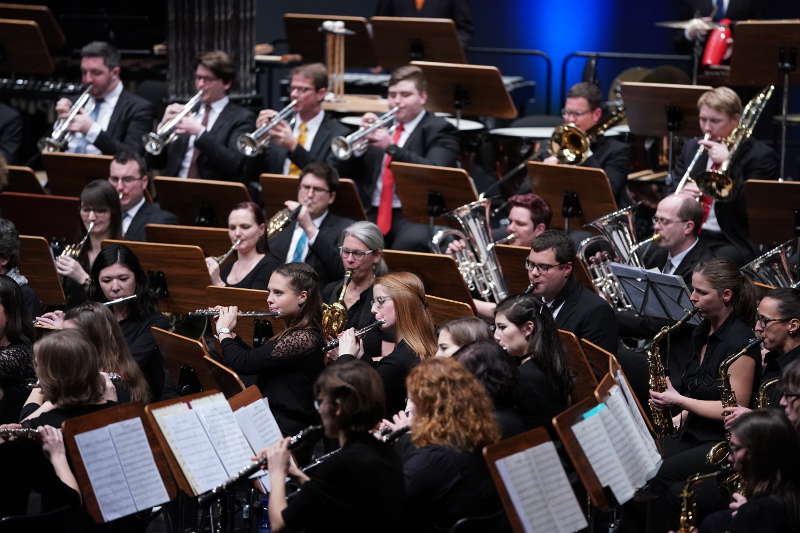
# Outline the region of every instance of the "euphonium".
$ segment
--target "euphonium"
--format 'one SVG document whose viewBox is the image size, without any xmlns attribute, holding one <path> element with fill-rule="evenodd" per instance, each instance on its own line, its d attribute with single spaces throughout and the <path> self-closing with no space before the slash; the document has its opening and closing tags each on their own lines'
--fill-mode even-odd
<svg viewBox="0 0 800 533">
<path fill-rule="evenodd" d="M 661 356 L 660 342 L 671 332 L 689 320 L 697 313 L 698 308 L 691 308 L 679 320 L 670 326 L 663 327 L 650 342 L 646 350 L 649 380 L 649 388 L 657 392 L 664 392 L 667 387 L 666 375 Z M 659 438 L 671 435 L 675 430 L 669 410 L 657 406 L 650 400 L 649 405 L 653 421 L 654 431 Z"/>
<path fill-rule="evenodd" d="M 75 259 L 79 256 L 89 237 L 95 225 L 95 221 L 90 221 L 89 225 L 87 229 L 86 233 L 79 243 L 75 243 L 66 245 L 63 250 L 58 257 L 70 257 Z"/>
<path fill-rule="evenodd" d="M 146 151 L 152 155 L 160 155 L 166 145 L 174 141 L 177 137 L 175 130 L 182 119 L 192 113 L 194 107 L 200 102 L 203 95 L 203 90 L 199 91 L 186 103 L 181 111 L 166 122 L 160 125 L 155 132 L 151 132 L 142 137 L 142 139 Z"/>
<path fill-rule="evenodd" d="M 605 122 L 597 124 L 587 132 L 585 132 L 572 123 L 567 124 L 556 127 L 549 142 L 549 154 L 556 157 L 560 164 L 580 165 L 588 159 L 591 154 L 590 149 L 591 143 L 604 134 L 606 130 L 624 120 L 625 116 L 624 108 L 619 106 Z"/>
<path fill-rule="evenodd" d="M 703 474 L 696 474 L 690 477 L 685 483 L 680 496 L 681 500 L 680 525 L 677 533 L 692 533 L 697 527 L 697 513 L 694 488 L 701 481 L 718 476 L 718 472 Z"/>
<path fill-rule="evenodd" d="M 78 98 L 71 107 L 66 117 L 57 119 L 50 136 L 39 139 L 37 146 L 41 152 L 59 152 L 64 151 L 68 144 L 72 134 L 68 129 L 70 123 L 85 107 L 87 112 L 91 112 L 94 105 L 90 92 L 92 87 L 90 85 Z"/>
<path fill-rule="evenodd" d="M 778 377 L 767 380 L 760 384 L 758 391 L 757 408 L 761 409 L 775 406 L 769 401 L 768 393 L 770 389 L 775 386 L 780 382 L 780 378 Z"/>
<path fill-rule="evenodd" d="M 250 133 L 241 135 L 237 139 L 237 148 L 239 152 L 248 157 L 254 157 L 263 151 L 270 143 L 269 132 L 282 121 L 291 115 L 294 115 L 294 108 L 297 104 L 297 100 L 292 100 L 289 104 L 280 111 L 267 123 L 254 131 Z"/>
<path fill-rule="evenodd" d="M 219 256 L 215 256 L 214 259 L 218 265 L 222 265 L 232 253 L 236 250 L 238 246 L 241 242 L 241 239 L 237 239 L 232 245 L 228 251 L 223 254 Z"/>
<path fill-rule="evenodd" d="M 797 254 L 796 240 L 789 240 L 765 253 L 743 266 L 740 270 L 754 280 L 775 287 L 783 287 L 796 288 L 800 283 L 800 267 L 791 259 Z"/>
<path fill-rule="evenodd" d="M 397 106 L 382 115 L 367 127 L 363 127 L 345 137 L 343 136 L 336 137 L 331 144 L 331 150 L 335 157 L 340 160 L 346 160 L 350 158 L 353 152 L 359 152 L 366 148 L 368 142 L 366 137 L 374 131 L 387 125 L 394 120 L 394 117 L 398 110 Z"/>
<path fill-rule="evenodd" d="M 334 337 L 341 332 L 347 320 L 347 311 L 344 300 L 348 286 L 351 280 L 352 274 L 352 270 L 346 270 L 344 281 L 338 300 L 331 304 L 322 303 L 322 324 L 323 332 L 328 336 Z"/>
</svg>

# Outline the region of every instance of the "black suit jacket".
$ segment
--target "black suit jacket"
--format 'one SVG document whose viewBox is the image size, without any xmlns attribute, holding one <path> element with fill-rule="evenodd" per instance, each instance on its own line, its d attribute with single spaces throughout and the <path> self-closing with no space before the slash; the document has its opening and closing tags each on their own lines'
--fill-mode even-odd
<svg viewBox="0 0 800 533">
<path fill-rule="evenodd" d="M 248 181 L 257 181 L 260 173 L 283 174 L 284 162 L 288 158 L 301 169 L 311 161 L 324 161 L 335 165 L 330 147 L 333 139 L 339 136 L 346 136 L 349 130 L 335 118 L 326 113 L 314 137 L 311 147 L 307 150 L 298 144 L 295 150 L 290 152 L 285 147 L 270 145 L 260 154 L 252 158 L 247 158 L 245 165 L 245 175 Z"/>
<path fill-rule="evenodd" d="M 146 201 L 137 212 L 124 235 L 124 239 L 130 241 L 146 241 L 145 224 L 169 224 L 173 225 L 178 224 L 177 216 L 168 211 L 163 210 L 157 205 Z"/>
<path fill-rule="evenodd" d="M 733 200 L 726 202 L 715 202 L 714 209 L 723 236 L 746 257 L 754 257 L 757 251 L 748 238 L 748 228 L 746 208 L 746 200 L 743 193 L 744 182 L 748 179 L 767 180 L 776 179 L 778 172 L 778 156 L 774 150 L 759 140 L 751 138 L 742 144 L 740 148 L 734 155 L 729 168 L 734 184 Z M 674 169 L 674 175 L 681 178 L 698 148 L 698 139 L 692 139 L 685 143 L 680 157 Z M 705 152 L 698 160 L 691 174 L 692 177 L 697 177 L 705 171 L 708 159 Z"/>
<path fill-rule="evenodd" d="M 442 118 L 426 112 L 402 148 L 398 148 L 392 157 L 392 161 L 448 167 L 455 167 L 459 148 L 455 133 L 455 127 Z M 375 147 L 369 147 L 362 157 L 353 157 L 348 161 L 342 162 L 339 169 L 341 175 L 349 177 L 357 182 L 362 201 L 367 210 L 372 204 L 372 196 L 382 171 L 383 158 L 385 151 Z"/>
<path fill-rule="evenodd" d="M 105 155 L 113 155 L 120 151 L 124 150 L 136 153 L 143 153 L 143 146 L 142 137 L 152 130 L 153 124 L 152 106 L 148 101 L 124 89 L 120 94 L 110 118 L 107 130 L 101 131 L 93 144 Z"/>
<path fill-rule="evenodd" d="M 617 352 L 618 340 L 618 328 L 614 312 L 605 300 L 585 287 L 572 276 L 571 276 L 554 303 L 554 311 L 563 300 L 563 305 L 555 318 L 559 329 L 570 331 L 580 338 L 584 338 L 603 348 L 613 354 Z"/>
<path fill-rule="evenodd" d="M 713 257 L 713 252 L 708 247 L 702 238 L 699 238 L 697 243 L 684 257 L 676 269 L 673 274 L 682 277 L 690 291 L 692 286 L 692 275 L 694 267 L 699 263 L 707 260 Z M 656 268 L 660 271 L 666 262 L 668 255 L 667 249 L 651 244 L 646 250 L 642 257 L 645 268 Z"/>
<path fill-rule="evenodd" d="M 468 0 L 426 0 L 421 10 L 417 11 L 415 0 L 379 0 L 375 15 L 380 16 L 405 17 L 446 18 L 452 19 L 455 23 L 461 44 L 465 49 L 468 45 L 474 30 L 471 9 Z"/>
<path fill-rule="evenodd" d="M 310 246 L 304 262 L 313 267 L 319 275 L 321 285 L 342 278 L 344 274 L 344 270 L 339 252 L 337 248 L 341 233 L 346 227 L 353 223 L 351 219 L 340 217 L 329 212 L 319 227 L 319 232 L 314 242 Z M 286 260 L 296 223 L 288 226 L 270 240 L 269 245 L 271 253 L 278 257 L 282 263 Z"/>
<path fill-rule="evenodd" d="M 215 121 L 213 127 L 205 132 L 195 139 L 195 148 L 201 150 L 197 160 L 198 177 L 203 179 L 216 180 L 241 181 L 245 156 L 238 151 L 236 141 L 240 135 L 251 132 L 254 128 L 255 123 L 253 114 L 245 108 L 229 102 L 223 109 Z M 168 145 L 166 149 L 166 165 L 163 171 L 166 176 L 177 176 L 180 171 L 182 162 L 188 148 L 189 135 L 181 135 L 176 141 Z M 153 166 L 160 166 L 155 158 Z"/>
<path fill-rule="evenodd" d="M 14 108 L 0 102 L 0 156 L 5 157 L 7 164 L 15 164 L 17 152 L 21 144 L 23 120 L 19 112 Z"/>
<path fill-rule="evenodd" d="M 601 136 L 591 147 L 592 154 L 581 166 L 603 169 L 608 177 L 613 192 L 618 205 L 627 204 L 625 193 L 625 186 L 627 182 L 627 177 L 630 172 L 630 146 L 612 137 Z"/>
</svg>

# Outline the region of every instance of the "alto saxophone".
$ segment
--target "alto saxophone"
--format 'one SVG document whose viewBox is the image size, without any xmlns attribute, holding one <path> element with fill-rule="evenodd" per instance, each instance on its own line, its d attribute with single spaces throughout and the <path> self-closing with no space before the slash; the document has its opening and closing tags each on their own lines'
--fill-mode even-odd
<svg viewBox="0 0 800 533">
<path fill-rule="evenodd" d="M 691 308 L 679 320 L 672 325 L 663 327 L 650 342 L 646 351 L 648 367 L 649 383 L 649 388 L 657 392 L 663 392 L 667 389 L 666 373 L 661 356 L 660 342 L 671 332 L 692 318 L 699 309 Z M 653 420 L 654 431 L 657 437 L 662 438 L 674 433 L 675 429 L 669 410 L 655 405 L 650 399 L 649 406 Z"/>
<path fill-rule="evenodd" d="M 323 332 L 328 336 L 334 337 L 341 332 L 347 320 L 347 311 L 344 300 L 346 292 L 352 276 L 352 270 L 346 270 L 344 281 L 338 300 L 331 304 L 322 304 L 322 324 Z"/>
<path fill-rule="evenodd" d="M 717 476 L 718 472 L 704 474 L 696 474 L 690 477 L 685 483 L 680 496 L 681 500 L 680 521 L 680 526 L 677 533 L 692 533 L 697 526 L 697 517 L 694 487 L 701 481 Z"/>
</svg>

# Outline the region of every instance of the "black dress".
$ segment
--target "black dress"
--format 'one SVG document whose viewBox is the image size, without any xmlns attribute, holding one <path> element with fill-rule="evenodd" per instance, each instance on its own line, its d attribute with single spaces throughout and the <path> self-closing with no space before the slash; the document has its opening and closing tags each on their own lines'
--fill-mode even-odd
<svg viewBox="0 0 800 533">
<path fill-rule="evenodd" d="M 248 289 L 265 290 L 270 276 L 275 269 L 283 263 L 278 258 L 268 252 L 250 271 L 245 277 L 235 284 L 230 284 L 226 281 L 232 269 L 234 262 L 226 263 L 220 270 L 220 276 L 227 287 L 243 288 Z"/>
<path fill-rule="evenodd" d="M 540 426 L 549 426 L 553 417 L 568 407 L 566 401 L 557 394 L 550 381 L 533 358 L 528 358 L 519 367 L 519 376 L 516 391 L 516 399 L 519 410 L 524 418 L 529 429 Z"/>
<path fill-rule="evenodd" d="M 164 361 L 150 329 L 151 325 L 164 329 L 169 329 L 169 323 L 166 317 L 160 313 L 156 312 L 142 319 L 127 318 L 119 322 L 120 326 L 132 356 L 140 367 L 150 387 L 153 401 L 160 399 L 164 390 L 165 376 L 165 370 Z"/>
<path fill-rule="evenodd" d="M 301 491 L 291 498 L 283 512 L 283 518 L 290 531 L 318 532 L 341 531 L 371 533 L 377 531 L 393 532 L 401 531 L 404 495 L 403 469 L 400 459 L 392 448 L 369 435 L 365 434 L 351 437 L 341 451 L 320 465 L 309 481 L 302 485 Z"/>
<path fill-rule="evenodd" d="M 17 422 L 20 409 L 29 393 L 27 382 L 36 378 L 32 362 L 32 349 L 30 345 L 24 344 L 12 344 L 0 349 L 0 388 L 3 394 L 0 404 L 0 423 L 8 423 Z"/>
<path fill-rule="evenodd" d="M 736 516 L 732 518 L 730 510 L 720 511 L 708 516 L 701 524 L 700 533 L 783 533 L 791 531 L 797 531 L 796 526 L 793 530 L 790 525 L 785 502 L 774 496 L 764 495 L 749 500 L 739 508 Z"/>
<path fill-rule="evenodd" d="M 318 423 L 318 413 L 314 407 L 313 384 L 324 367 L 322 349 L 323 341 L 321 332 L 314 328 L 305 328 L 291 331 L 269 341 L 260 347 L 252 348 L 242 341 L 240 337 L 222 339 L 222 363 L 238 373 L 257 375 L 257 384 L 261 392 L 265 396 L 281 430 L 286 435 L 293 435 L 309 425 Z"/>
</svg>

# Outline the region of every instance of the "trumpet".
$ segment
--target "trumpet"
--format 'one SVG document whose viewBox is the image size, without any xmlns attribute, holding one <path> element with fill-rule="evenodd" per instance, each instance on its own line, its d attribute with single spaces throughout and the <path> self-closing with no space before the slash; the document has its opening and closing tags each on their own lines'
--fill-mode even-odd
<svg viewBox="0 0 800 533">
<path fill-rule="evenodd" d="M 237 311 L 237 317 L 280 317 L 281 313 L 278 311 Z M 220 313 L 219 310 L 213 309 L 199 309 L 186 313 L 190 316 L 218 317 Z"/>
<path fill-rule="evenodd" d="M 384 324 L 386 322 L 383 320 L 376 320 L 376 321 L 360 329 L 355 332 L 356 338 L 360 338 L 364 335 L 371 330 Z M 323 353 L 326 353 L 338 347 L 339 343 L 339 338 L 333 340 L 327 344 L 323 348 Z"/>
<path fill-rule="evenodd" d="M 250 133 L 241 135 L 237 139 L 237 148 L 239 152 L 248 157 L 254 157 L 263 151 L 263 149 L 269 146 L 270 142 L 269 132 L 282 121 L 294 113 L 294 108 L 297 104 L 297 100 L 292 100 L 289 104 L 280 111 L 266 124 Z M 294 120 L 293 116 L 290 125 Z"/>
<path fill-rule="evenodd" d="M 241 239 L 237 239 L 232 245 L 228 251 L 223 254 L 219 256 L 215 256 L 214 259 L 217 263 L 219 265 L 223 264 L 228 258 L 237 248 L 240 243 L 241 243 Z"/>
<path fill-rule="evenodd" d="M 41 138 L 36 144 L 41 152 L 61 152 L 66 148 L 73 133 L 67 129 L 72 120 L 85 108 L 87 112 L 91 112 L 94 106 L 94 102 L 91 98 L 90 90 L 93 87 L 89 86 L 78 98 L 71 107 L 66 117 L 56 120 L 50 136 Z"/>
<path fill-rule="evenodd" d="M 377 129 L 384 127 L 394 120 L 394 118 L 399 108 L 395 107 L 382 115 L 366 128 L 361 128 L 345 137 L 343 136 L 336 137 L 331 144 L 331 150 L 335 157 L 340 160 L 346 160 L 350 158 L 353 152 L 358 152 L 365 149 L 368 142 L 366 137 Z"/>
<path fill-rule="evenodd" d="M 79 256 L 89 237 L 94 227 L 95 222 L 91 220 L 87 229 L 86 233 L 79 243 L 67 244 L 59 256 L 60 257 L 70 257 L 74 259 Z"/>
<path fill-rule="evenodd" d="M 182 119 L 189 115 L 195 106 L 200 102 L 203 95 L 203 90 L 199 91 L 185 104 L 183 109 L 171 119 L 159 126 L 155 132 L 151 132 L 142 137 L 142 139 L 146 151 L 152 155 L 160 155 L 166 145 L 174 141 L 177 137 L 175 130 Z"/>
</svg>

